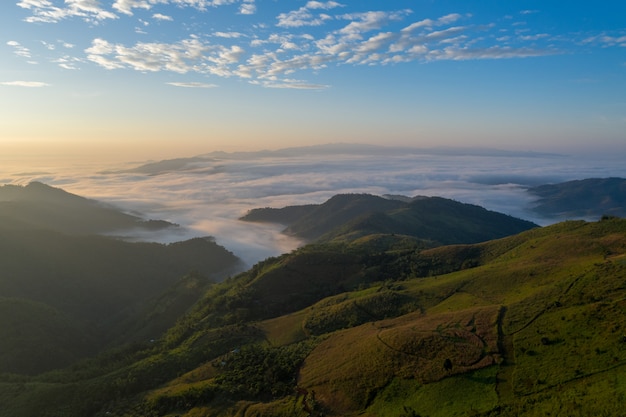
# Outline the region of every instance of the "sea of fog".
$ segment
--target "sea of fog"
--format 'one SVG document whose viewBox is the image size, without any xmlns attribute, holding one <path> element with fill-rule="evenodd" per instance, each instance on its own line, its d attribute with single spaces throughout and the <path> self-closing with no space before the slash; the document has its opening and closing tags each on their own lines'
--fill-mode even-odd
<svg viewBox="0 0 626 417">
<path fill-rule="evenodd" d="M 242 222 L 237 219 L 252 208 L 322 203 L 337 193 L 356 193 L 439 196 L 473 204 L 545 225 L 550 222 L 531 213 L 533 198 L 525 189 L 529 186 L 587 178 L 626 177 L 626 165 L 620 157 L 571 156 L 546 154 L 448 151 L 444 152 L 389 150 L 382 152 L 329 149 L 323 151 L 236 153 L 212 153 L 201 157 L 168 161 L 131 161 L 124 163 L 61 163 L 41 158 L 35 161 L 3 159 L 0 168 L 0 184 L 26 184 L 32 181 L 39 181 L 75 194 L 109 203 L 148 219 L 164 219 L 182 226 L 176 233 L 126 236 L 130 238 L 167 242 L 208 235 L 240 257 L 249 265 L 268 257 L 291 251 L 303 243 L 295 239 L 281 234 L 282 226 Z"/>
</svg>

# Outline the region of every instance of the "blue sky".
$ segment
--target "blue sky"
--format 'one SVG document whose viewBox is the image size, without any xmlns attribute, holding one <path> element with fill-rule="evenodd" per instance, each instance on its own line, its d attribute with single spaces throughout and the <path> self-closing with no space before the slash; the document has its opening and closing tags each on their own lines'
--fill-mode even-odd
<svg viewBox="0 0 626 417">
<path fill-rule="evenodd" d="M 0 143 L 5 151 L 23 155 L 35 152 L 101 156 L 155 157 L 182 156 L 212 151 L 274 148 L 334 142 L 368 143 L 385 145 L 489 147 L 524 150 L 568 152 L 592 151 L 626 152 L 626 1 L 418 1 L 182 0 L 8 0 L 0 6 Z"/>
</svg>

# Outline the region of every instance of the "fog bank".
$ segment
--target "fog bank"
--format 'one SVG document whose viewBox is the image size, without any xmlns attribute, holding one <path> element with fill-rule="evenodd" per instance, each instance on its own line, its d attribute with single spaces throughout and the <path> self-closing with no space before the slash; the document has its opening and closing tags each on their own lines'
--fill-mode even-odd
<svg viewBox="0 0 626 417">
<path fill-rule="evenodd" d="M 295 149 L 287 152 L 216 153 L 162 162 L 152 161 L 111 164 L 57 164 L 54 160 L 46 161 L 6 163 L 0 168 L 0 183 L 24 184 L 37 180 L 82 196 L 107 202 L 146 218 L 167 220 L 182 226 L 176 233 L 154 233 L 133 236 L 134 238 L 167 242 L 208 235 L 240 257 L 249 265 L 265 258 L 290 251 L 303 243 L 281 234 L 281 225 L 253 224 L 236 220 L 250 209 L 261 207 L 278 207 L 323 202 L 337 193 L 358 193 L 439 196 L 473 204 L 545 225 L 550 222 L 533 214 L 530 208 L 534 200 L 525 190 L 530 186 L 588 178 L 611 177 L 626 177 L 626 168 L 620 158 L 570 156 L 524 153 L 501 153 L 490 151 L 468 153 L 461 150 L 408 152 L 404 149 L 385 148 L 384 152 L 352 146 L 344 148 Z"/>
</svg>

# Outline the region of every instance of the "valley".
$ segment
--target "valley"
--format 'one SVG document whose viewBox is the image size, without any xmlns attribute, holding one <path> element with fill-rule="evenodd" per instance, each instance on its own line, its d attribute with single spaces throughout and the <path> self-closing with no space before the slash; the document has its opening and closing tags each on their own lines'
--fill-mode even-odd
<svg viewBox="0 0 626 417">
<path fill-rule="evenodd" d="M 6 368 L 0 376 L 0 413 L 6 417 L 49 416 L 251 416 L 360 415 L 389 417 L 469 415 L 614 415 L 626 391 L 622 376 L 626 358 L 626 221 L 608 215 L 595 222 L 567 221 L 544 227 L 447 199 L 416 199 L 414 203 L 356 194 L 339 196 L 322 205 L 291 208 L 286 230 L 317 230 L 316 235 L 301 235 L 311 241 L 289 253 L 265 259 L 244 272 L 212 277 L 196 269 L 144 300 L 142 313 L 107 330 L 118 340 L 97 353 L 88 350 L 53 369 L 8 367 L 37 358 L 30 349 L 18 361 L 3 354 Z M 63 309 L 50 300 L 32 298 L 25 303 L 26 287 L 0 303 L 12 312 L 3 323 L 5 335 L 18 319 L 24 331 L 42 317 L 38 309 Z M 208 259 L 200 245 L 190 243 L 154 247 L 177 249 L 184 266 L 203 258 L 215 267 L 224 254 Z M 484 224 L 497 222 L 493 232 L 506 229 L 506 221 L 523 229 L 486 237 Z M 90 237 L 75 237 L 50 231 L 55 239 L 84 239 L 82 259 L 88 259 Z M 280 220 L 280 211 L 252 211 L 256 221 Z M 79 348 L 82 323 L 64 338 L 71 348 Z M 40 339 L 48 350 L 50 336 L 60 331 L 52 321 Z M 3 236 L 17 242 L 26 231 L 3 229 Z M 146 245 L 105 239 L 106 245 L 127 245 L 129 249 Z M 90 263 L 93 273 L 81 272 L 89 283 L 102 268 Z M 13 351 L 32 342 L 13 336 Z M 150 261 L 172 259 L 170 254 L 148 254 Z M 378 202 L 389 211 L 370 210 Z M 32 246 L 33 256 L 47 252 Z M 468 232 L 479 229 L 481 234 L 472 237 Z M 438 224 L 437 228 L 424 227 L 420 224 Z M 34 269 L 34 277 L 47 275 Z M 397 228 L 404 223 L 407 233 Z"/>
</svg>

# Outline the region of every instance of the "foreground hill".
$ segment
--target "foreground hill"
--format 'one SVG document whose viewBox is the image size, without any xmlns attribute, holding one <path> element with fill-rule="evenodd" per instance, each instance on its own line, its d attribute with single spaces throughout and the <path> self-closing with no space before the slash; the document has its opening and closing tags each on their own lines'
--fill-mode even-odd
<svg viewBox="0 0 626 417">
<path fill-rule="evenodd" d="M 70 365 L 77 360 L 122 343 L 159 337 L 202 293 L 202 289 L 215 281 L 241 270 L 241 262 L 236 256 L 209 238 L 200 238 L 166 245 L 154 243 L 132 243 L 93 234 L 125 227 L 150 226 L 138 217 L 128 215 L 94 201 L 85 199 L 39 183 L 33 183 L 25 187 L 5 186 L 0 188 L 0 372 L 32 374 Z M 164 222 L 150 222 L 154 226 L 171 224 Z"/>
<path fill-rule="evenodd" d="M 608 218 L 599 222 L 566 222 L 479 244 L 424 248 L 422 241 L 404 236 L 370 235 L 355 240 L 312 245 L 260 263 L 247 272 L 212 286 L 203 298 L 157 343 L 133 346 L 65 370 L 30 378 L 5 375 L 0 380 L 0 414 L 7 417 L 42 416 L 175 416 L 194 417 L 223 416 L 427 416 L 622 415 L 626 387 L 626 220 Z"/>
<path fill-rule="evenodd" d="M 416 197 L 409 200 L 391 199 L 365 194 L 339 194 L 319 205 L 292 206 L 279 209 L 271 208 L 253 209 L 240 219 L 248 221 L 281 223 L 287 226 L 284 232 L 309 241 L 349 240 L 372 234 L 401 234 L 411 236 L 437 244 L 474 243 L 511 235 L 538 226 L 530 222 L 488 210 L 478 206 L 439 197 Z"/>
<path fill-rule="evenodd" d="M 548 184 L 530 188 L 529 192 L 539 198 L 532 209 L 537 213 L 548 218 L 598 218 L 604 215 L 610 215 L 622 217 L 626 216 L 626 179 L 620 178 L 592 178 L 553 184 Z"/>
</svg>

